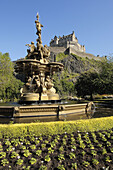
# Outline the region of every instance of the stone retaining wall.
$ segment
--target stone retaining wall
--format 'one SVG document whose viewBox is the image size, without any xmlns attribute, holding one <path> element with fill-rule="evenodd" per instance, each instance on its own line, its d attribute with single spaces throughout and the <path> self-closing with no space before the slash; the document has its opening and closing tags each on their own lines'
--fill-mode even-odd
<svg viewBox="0 0 113 170">
<path fill-rule="evenodd" d="M 49 47 L 50 51 L 52 56 L 57 55 L 59 53 L 72 54 L 72 53 L 78 56 L 86 58 L 86 57 L 90 59 L 100 60 L 103 58 L 101 57 L 97 57 L 92 54 L 83 52 L 77 51 L 73 48 L 70 47 L 66 49 L 67 48 L 61 47 Z"/>
</svg>

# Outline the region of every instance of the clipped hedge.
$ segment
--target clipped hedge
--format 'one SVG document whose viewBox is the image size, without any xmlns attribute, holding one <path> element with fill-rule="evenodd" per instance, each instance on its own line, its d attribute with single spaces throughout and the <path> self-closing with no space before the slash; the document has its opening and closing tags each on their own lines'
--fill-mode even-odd
<svg viewBox="0 0 113 170">
<path fill-rule="evenodd" d="M 0 127 L 0 138 L 7 137 L 17 137 L 24 136 L 24 137 L 28 135 L 29 134 L 33 134 L 37 136 L 44 135 L 48 135 L 59 134 L 66 133 L 64 132 L 70 133 L 78 131 L 84 132 L 85 131 L 89 132 L 90 131 L 94 131 L 105 130 L 112 129 L 113 127 L 113 117 L 108 117 L 104 118 L 100 118 L 90 119 L 82 120 L 70 121 L 62 122 L 64 121 L 54 122 L 46 122 L 38 123 L 20 124 L 6 124 L 8 125 L 1 124 Z"/>
</svg>

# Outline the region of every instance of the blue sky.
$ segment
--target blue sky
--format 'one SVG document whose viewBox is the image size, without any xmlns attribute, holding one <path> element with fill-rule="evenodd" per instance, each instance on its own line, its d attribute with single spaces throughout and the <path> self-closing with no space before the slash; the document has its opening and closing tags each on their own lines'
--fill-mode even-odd
<svg viewBox="0 0 113 170">
<path fill-rule="evenodd" d="M 42 29 L 42 37 L 43 45 L 45 44 L 49 45 L 50 40 L 56 35 L 61 36 L 71 34 L 74 30 L 79 43 L 82 45 L 85 45 L 87 53 L 91 53 L 91 54 L 103 56 L 104 55 L 108 55 L 106 56 L 113 55 L 113 0 L 56 0 L 58 1 L 49 0 L 0 0 L 0 52 L 4 53 L 9 52 L 11 60 L 14 60 L 25 57 L 27 54 L 27 47 L 24 45 L 32 42 L 33 40 L 36 44 L 36 39 L 37 39 L 35 23 L 36 17 L 37 12 L 39 12 L 39 19 L 41 23 L 44 27 Z"/>
</svg>

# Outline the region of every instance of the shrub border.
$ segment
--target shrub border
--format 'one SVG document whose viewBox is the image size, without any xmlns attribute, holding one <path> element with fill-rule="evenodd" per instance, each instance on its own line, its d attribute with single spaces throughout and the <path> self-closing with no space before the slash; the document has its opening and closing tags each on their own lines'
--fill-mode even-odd
<svg viewBox="0 0 113 170">
<path fill-rule="evenodd" d="M 62 122 L 64 121 L 54 122 L 47 122 L 23 124 L 1 124 L 0 127 L 0 138 L 7 137 L 19 137 L 24 136 L 24 137 L 28 135 L 29 134 L 39 136 L 44 135 L 48 135 L 61 134 L 67 132 L 65 133 L 70 133 L 78 131 L 83 132 L 95 131 L 104 130 L 108 130 L 113 128 L 113 116 L 111 117 L 100 118 L 88 119 L 72 121 L 68 121 Z"/>
</svg>

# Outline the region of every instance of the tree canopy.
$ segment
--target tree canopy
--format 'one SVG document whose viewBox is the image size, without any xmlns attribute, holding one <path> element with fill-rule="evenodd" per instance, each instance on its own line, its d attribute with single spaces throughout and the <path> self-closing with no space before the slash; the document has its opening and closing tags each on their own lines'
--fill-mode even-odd
<svg viewBox="0 0 113 170">
<path fill-rule="evenodd" d="M 93 98 L 93 94 L 113 94 L 113 62 L 109 60 L 105 59 L 100 63 L 100 68 L 99 72 L 93 71 L 88 71 L 81 74 L 77 80 L 76 85 L 75 83 L 75 88 L 77 91 L 77 95 L 83 97 L 86 95 L 90 95 L 91 101 Z"/>
<path fill-rule="evenodd" d="M 14 70 L 14 65 L 10 58 L 8 53 L 2 54 L 0 51 L 0 99 L 5 100 L 3 101 L 13 100 L 18 97 L 19 89 L 21 88 L 22 84 L 22 82 L 21 81 L 16 79 L 13 74 Z"/>
<path fill-rule="evenodd" d="M 100 72 L 101 82 L 100 80 L 101 85 L 101 89 L 100 93 L 103 94 L 112 94 L 113 92 L 113 61 L 111 60 L 107 60 L 106 58 L 103 62 L 103 64 L 102 62 L 100 66 L 101 68 Z"/>
<path fill-rule="evenodd" d="M 60 73 L 56 73 L 54 76 L 54 84 L 55 88 L 59 94 L 59 95 L 63 97 L 67 96 L 71 96 L 76 94 L 76 92 L 74 88 L 74 85 L 72 81 L 70 81 L 69 76 L 66 70 L 65 70 Z"/>
<path fill-rule="evenodd" d="M 92 101 L 93 97 L 92 95 L 99 92 L 99 88 L 100 84 L 99 86 L 100 81 L 99 83 L 100 79 L 99 74 L 96 72 L 92 72 L 88 71 L 84 73 L 80 75 L 80 76 L 77 80 L 76 85 L 75 83 L 75 88 L 77 91 L 77 95 L 83 97 L 86 95 L 90 95 Z"/>
</svg>

